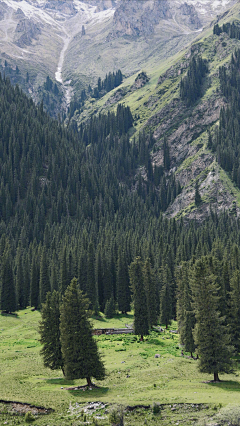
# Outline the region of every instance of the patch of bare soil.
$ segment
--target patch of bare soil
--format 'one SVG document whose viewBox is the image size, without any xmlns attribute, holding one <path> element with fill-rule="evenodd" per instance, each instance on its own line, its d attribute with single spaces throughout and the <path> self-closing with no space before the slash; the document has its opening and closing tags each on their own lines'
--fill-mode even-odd
<svg viewBox="0 0 240 426">
<path fill-rule="evenodd" d="M 28 412 L 30 411 L 33 415 L 43 415 L 48 414 L 54 411 L 54 410 L 50 408 L 48 409 L 44 407 L 40 407 L 36 406 L 26 403 L 11 401 L 0 400 L 0 404 L 1 403 L 9 407 L 9 412 L 16 414 L 23 415 Z"/>
</svg>

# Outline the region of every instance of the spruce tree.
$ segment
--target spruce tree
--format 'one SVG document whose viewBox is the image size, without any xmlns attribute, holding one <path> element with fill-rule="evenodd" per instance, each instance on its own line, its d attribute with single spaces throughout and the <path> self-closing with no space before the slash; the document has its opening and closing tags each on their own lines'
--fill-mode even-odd
<svg viewBox="0 0 240 426">
<path fill-rule="evenodd" d="M 8 313 L 13 313 L 16 309 L 16 295 L 15 286 L 11 262 L 10 251 L 8 243 L 3 254 L 1 261 L 1 272 L 0 295 L 0 307 L 1 311 L 4 311 Z"/>
<path fill-rule="evenodd" d="M 143 336 L 149 334 L 148 311 L 146 300 L 146 293 L 144 284 L 143 273 L 143 264 L 141 258 L 137 257 L 130 265 L 129 270 L 130 281 L 133 294 L 134 310 L 134 330 L 135 334 L 141 336 L 141 341 L 143 340 Z"/>
<path fill-rule="evenodd" d="M 30 305 L 36 309 L 38 309 L 37 308 L 39 304 L 39 280 L 40 276 L 39 267 L 37 263 L 36 256 L 37 255 L 33 255 L 32 260 L 31 272 L 30 279 Z"/>
<path fill-rule="evenodd" d="M 118 308 L 121 312 L 126 314 L 126 313 L 130 311 L 130 298 L 129 277 L 128 268 L 127 264 L 126 255 L 120 248 L 118 252 L 117 269 L 117 296 Z"/>
<path fill-rule="evenodd" d="M 147 300 L 146 299 L 147 304 L 148 314 L 148 322 L 150 327 L 157 324 L 157 317 L 156 296 L 156 283 L 152 268 L 150 263 L 150 259 L 148 257 L 144 264 L 143 271 L 144 282 Z"/>
<path fill-rule="evenodd" d="M 112 295 L 110 299 L 107 301 L 105 306 L 104 313 L 107 319 L 108 318 L 113 318 L 116 312 L 115 307 L 115 303 L 113 295 Z"/>
<path fill-rule="evenodd" d="M 212 260 L 206 256 L 196 261 L 192 271 L 191 284 L 193 299 L 193 304 L 196 320 L 196 324 L 194 330 L 194 338 L 200 360 L 199 361 L 199 371 L 214 375 L 214 381 L 219 381 L 219 372 L 229 373 L 232 368 L 231 356 L 233 349 L 230 345 L 230 335 L 227 328 L 224 324 L 224 317 L 221 317 L 219 311 L 219 298 L 218 293 L 219 289 L 216 277 L 212 272 L 211 266 Z"/>
<path fill-rule="evenodd" d="M 88 297 L 90 301 L 90 305 L 91 309 L 95 308 L 97 301 L 97 291 L 95 275 L 95 269 L 94 248 L 93 243 L 91 240 L 88 246 L 87 259 L 87 292 L 86 292 Z"/>
<path fill-rule="evenodd" d="M 40 304 L 44 303 L 45 302 L 47 293 L 51 290 L 50 284 L 50 280 L 48 266 L 47 257 L 45 247 L 43 247 L 42 251 L 40 267 L 40 273 L 39 290 L 39 294 Z"/>
<path fill-rule="evenodd" d="M 105 376 L 105 369 L 97 348 L 97 344 L 92 335 L 92 327 L 89 320 L 90 314 L 88 310 L 89 305 L 89 301 L 78 288 L 76 278 L 73 278 L 63 297 L 63 302 L 60 309 L 60 324 L 61 344 L 64 363 L 64 369 L 67 379 L 81 379 L 86 378 L 88 386 L 92 386 L 91 378 L 93 377 L 99 380 L 103 380 Z"/>
<path fill-rule="evenodd" d="M 199 181 L 197 180 L 195 184 L 195 205 L 198 207 L 201 203 L 202 201 L 201 196 L 199 190 Z"/>
<path fill-rule="evenodd" d="M 195 350 L 195 344 L 193 336 L 193 329 L 195 325 L 195 316 L 192 307 L 192 303 L 191 291 L 189 282 L 188 269 L 187 264 L 184 262 L 178 270 L 177 273 L 177 313 L 178 327 L 180 335 L 180 341 L 184 348 L 186 352 L 190 352 L 192 357 Z"/>
<path fill-rule="evenodd" d="M 42 304 L 40 326 L 39 324 L 40 341 L 43 346 L 40 352 L 43 357 L 44 366 L 54 370 L 58 369 L 62 369 L 64 375 L 64 369 L 63 358 L 61 349 L 60 332 L 60 294 L 54 290 L 53 293 L 47 293 L 46 302 Z"/>
<path fill-rule="evenodd" d="M 161 281 L 160 302 L 160 323 L 166 325 L 166 330 L 171 323 L 172 317 L 172 299 L 171 278 L 171 273 L 167 265 L 162 268 L 161 275 Z"/>
<path fill-rule="evenodd" d="M 238 354 L 240 351 L 240 272 L 239 270 L 235 270 L 232 278 L 230 281 L 230 289 L 229 312 L 229 322 L 231 333 L 231 342 L 235 348 Z"/>
</svg>

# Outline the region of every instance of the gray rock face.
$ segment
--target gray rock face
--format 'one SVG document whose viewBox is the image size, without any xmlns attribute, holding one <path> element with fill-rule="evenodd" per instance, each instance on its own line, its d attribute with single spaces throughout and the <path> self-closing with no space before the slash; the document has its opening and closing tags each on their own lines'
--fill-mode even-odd
<svg viewBox="0 0 240 426">
<path fill-rule="evenodd" d="M 64 1 L 66 0 L 49 0 L 51 1 L 47 1 L 44 7 L 44 9 L 46 9 L 60 12 L 64 14 L 72 16 L 73 15 L 77 13 L 77 11 L 72 0 Z"/>
<path fill-rule="evenodd" d="M 192 5 L 190 5 L 185 2 L 184 4 L 183 4 L 179 7 L 180 17 L 183 21 L 189 28 L 197 30 L 198 29 L 202 27 L 202 24 L 200 20 L 197 12 L 194 6 Z"/>
<path fill-rule="evenodd" d="M 150 36 L 154 31 L 154 27 L 159 24 L 160 19 L 171 19 L 171 14 L 169 5 L 166 0 L 157 0 L 153 2 L 133 0 L 128 1 L 122 1 L 119 6 L 116 10 L 114 15 L 113 24 L 113 31 L 111 35 L 114 37 L 127 36 Z"/>
<path fill-rule="evenodd" d="M 8 8 L 6 4 L 4 3 L 0 3 L 0 21 L 4 19 L 5 15 L 6 12 Z"/>
<path fill-rule="evenodd" d="M 14 12 L 13 13 L 13 18 L 17 20 L 20 20 L 25 18 L 25 15 L 23 11 L 19 8 Z"/>
<path fill-rule="evenodd" d="M 36 40 L 41 33 L 41 29 L 39 24 L 37 24 L 32 20 L 25 18 L 27 19 L 22 19 L 19 21 L 15 31 L 15 44 L 20 47 L 23 48 L 23 47 L 31 45 L 33 40 L 35 39 Z"/>
</svg>

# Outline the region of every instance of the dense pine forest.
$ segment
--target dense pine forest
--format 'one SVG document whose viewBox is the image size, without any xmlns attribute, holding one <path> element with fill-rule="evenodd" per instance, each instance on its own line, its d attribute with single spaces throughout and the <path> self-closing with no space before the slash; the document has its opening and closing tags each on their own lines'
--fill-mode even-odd
<svg viewBox="0 0 240 426">
<path fill-rule="evenodd" d="M 89 298 L 91 307 L 96 314 L 113 304 L 123 313 L 130 311 L 133 294 L 140 296 L 141 292 L 135 285 L 145 287 L 147 327 L 155 324 L 158 318 L 167 326 L 178 316 L 181 338 L 190 352 L 194 352 L 195 346 L 188 324 L 194 325 L 195 318 L 192 312 L 192 300 L 198 301 L 198 294 L 194 286 L 194 274 L 200 266 L 212 279 L 213 290 L 219 299 L 216 307 L 225 319 L 216 319 L 216 324 L 222 327 L 232 323 L 232 342 L 237 349 L 239 329 L 238 308 L 238 293 L 240 262 L 240 221 L 233 215 L 223 214 L 219 216 L 213 211 L 203 223 L 165 218 L 164 212 L 182 190 L 180 184 L 169 171 L 171 162 L 168 143 L 165 138 L 162 147 L 164 160 L 162 166 L 152 165 L 151 152 L 155 142 L 152 134 L 140 133 L 137 138 L 129 139 L 129 131 L 135 124 L 129 107 L 119 105 L 115 112 L 94 116 L 79 128 L 75 125 L 65 127 L 63 123 L 52 119 L 44 112 L 42 103 L 38 108 L 17 86 L 13 87 L 8 78 L 0 78 L 0 210 L 1 310 L 9 312 L 24 308 L 29 305 L 39 309 L 50 291 L 57 290 L 63 294 L 73 278 L 77 278 L 80 288 Z M 221 165 L 232 174 L 232 179 L 238 183 L 239 76 L 237 72 L 240 55 L 237 51 L 232 58 L 230 69 L 220 68 L 219 75 L 223 94 L 229 101 L 229 107 L 221 112 L 219 129 L 214 136 L 209 135 L 209 147 L 215 152 Z M 191 59 L 188 75 L 181 81 L 180 96 L 189 105 L 197 100 L 189 97 L 186 88 L 190 85 L 197 86 L 196 95 L 200 97 L 203 78 L 208 68 L 202 59 Z M 217 279 L 219 287 L 215 288 L 213 284 Z M 136 276 L 142 276 L 140 281 L 136 282 Z"/>
</svg>

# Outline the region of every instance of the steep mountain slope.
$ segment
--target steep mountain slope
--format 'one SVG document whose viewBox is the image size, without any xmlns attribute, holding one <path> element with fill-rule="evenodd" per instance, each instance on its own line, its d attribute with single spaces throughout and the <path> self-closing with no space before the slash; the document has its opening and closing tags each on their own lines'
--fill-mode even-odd
<svg viewBox="0 0 240 426">
<path fill-rule="evenodd" d="M 29 82 L 22 87 L 37 101 L 41 100 L 42 92 L 37 89 L 42 86 L 48 75 L 59 82 L 59 90 L 64 94 L 65 102 L 63 109 L 69 104 L 72 94 L 79 91 L 87 85 L 96 82 L 98 76 L 104 77 L 107 72 L 121 69 L 125 75 L 130 75 L 150 63 L 156 64 L 178 52 L 196 37 L 198 31 L 218 14 L 237 1 L 235 0 L 217 0 L 213 2 L 202 0 L 196 3 L 192 0 L 160 0 L 156 1 L 146 0 L 142 1 L 102 0 L 83 1 L 75 0 L 62 1 L 32 0 L 3 0 L 0 6 L 0 48 L 1 70 L 4 71 L 6 60 L 13 70 L 17 65 L 24 79 L 29 72 Z"/>
<path fill-rule="evenodd" d="M 182 215 L 190 219 L 197 219 L 201 220 L 209 214 L 210 210 L 239 212 L 239 191 L 231 181 L 230 176 L 223 171 L 217 162 L 216 154 L 208 150 L 208 132 L 214 133 L 214 126 L 218 122 L 221 108 L 227 106 L 227 100 L 220 89 L 219 66 L 229 66 L 232 54 L 240 45 L 239 40 L 230 37 L 225 32 L 219 36 L 213 35 L 213 22 L 184 53 L 177 54 L 174 58 L 162 62 L 161 67 L 157 66 L 149 61 L 144 68 L 146 73 L 138 73 L 126 80 L 121 86 L 105 96 L 100 101 L 86 104 L 86 109 L 79 115 L 75 113 L 75 119 L 80 122 L 86 120 L 94 112 L 114 109 L 119 102 L 130 106 L 135 118 L 135 129 L 137 133 L 142 130 L 153 132 L 155 143 L 152 150 L 152 164 L 163 165 L 164 156 L 163 143 L 164 138 L 167 138 L 170 150 L 171 166 L 169 172 L 175 175 L 183 188 L 181 193 L 167 210 L 166 215 L 170 217 L 178 217 Z M 208 72 L 204 80 L 201 98 L 188 107 L 180 96 L 180 81 L 187 74 L 191 58 L 201 56 L 208 62 Z M 225 22 L 239 22 L 240 14 L 240 7 L 237 3 L 222 19 L 218 20 L 220 25 Z M 195 185 L 198 180 L 203 203 L 197 209 L 194 201 L 195 193 Z"/>
</svg>

